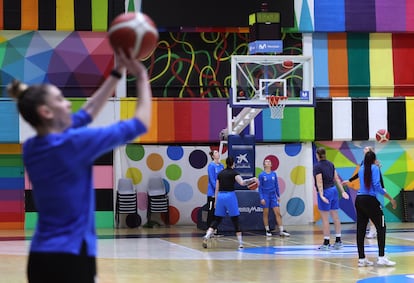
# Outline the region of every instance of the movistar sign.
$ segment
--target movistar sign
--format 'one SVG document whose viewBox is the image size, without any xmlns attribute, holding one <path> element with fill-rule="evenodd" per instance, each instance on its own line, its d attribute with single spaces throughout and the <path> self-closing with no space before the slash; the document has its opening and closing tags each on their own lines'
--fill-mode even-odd
<svg viewBox="0 0 414 283">
<path fill-rule="evenodd" d="M 249 54 L 264 53 L 279 53 L 283 52 L 283 41 L 281 40 L 257 40 L 259 41 L 250 42 L 249 45 Z"/>
</svg>

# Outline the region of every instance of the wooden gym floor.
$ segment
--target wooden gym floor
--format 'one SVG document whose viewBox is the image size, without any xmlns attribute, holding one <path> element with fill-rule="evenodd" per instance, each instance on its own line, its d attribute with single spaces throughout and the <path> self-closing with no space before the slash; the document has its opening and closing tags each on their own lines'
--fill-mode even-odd
<svg viewBox="0 0 414 283">
<path fill-rule="evenodd" d="M 122 283 L 131 282 L 292 282 L 389 282 L 414 282 L 414 223 L 388 223 L 386 254 L 392 260 L 397 262 L 396 267 L 366 267 L 362 268 L 357 266 L 357 252 L 355 242 L 355 224 L 342 224 L 342 234 L 344 246 L 343 250 L 321 251 L 316 250 L 322 241 L 321 227 L 317 224 L 298 226 L 286 226 L 292 237 L 282 238 L 278 236 L 266 237 L 262 231 L 245 232 L 243 236 L 245 245 L 244 250 L 238 250 L 238 244 L 234 235 L 230 233 L 210 241 L 208 249 L 201 248 L 203 232 L 195 227 L 173 227 L 99 230 L 98 281 L 99 283 L 114 282 Z M 31 237 L 31 231 L 0 231 L 0 282 L 11 283 L 26 282 L 26 268 L 27 252 Z M 376 240 L 366 240 L 367 257 L 375 261 L 377 256 Z"/>
</svg>

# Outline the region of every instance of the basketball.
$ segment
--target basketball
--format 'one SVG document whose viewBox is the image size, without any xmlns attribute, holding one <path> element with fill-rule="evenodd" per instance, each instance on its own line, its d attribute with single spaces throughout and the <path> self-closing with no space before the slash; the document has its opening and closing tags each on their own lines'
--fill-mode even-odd
<svg viewBox="0 0 414 283">
<path fill-rule="evenodd" d="M 376 133 L 376 138 L 377 142 L 381 143 L 385 143 L 389 141 L 390 137 L 390 133 L 385 129 L 379 129 Z"/>
<path fill-rule="evenodd" d="M 253 182 L 248 185 L 247 186 L 249 190 L 256 190 L 258 187 L 258 183 L 255 181 Z"/>
<path fill-rule="evenodd" d="M 158 31 L 155 24 L 151 18 L 145 14 L 140 12 L 129 12 L 117 16 L 112 22 L 109 28 L 108 33 L 109 42 L 116 53 L 120 48 L 128 55 L 130 50 L 133 50 L 131 56 L 139 59 L 143 59 L 149 56 L 154 50 L 156 48 L 159 36 Z"/>
</svg>

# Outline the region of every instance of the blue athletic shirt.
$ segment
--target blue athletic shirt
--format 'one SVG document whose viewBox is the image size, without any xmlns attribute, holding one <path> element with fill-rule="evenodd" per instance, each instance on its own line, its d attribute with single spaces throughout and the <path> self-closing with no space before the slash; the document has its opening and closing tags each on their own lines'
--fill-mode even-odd
<svg viewBox="0 0 414 283">
<path fill-rule="evenodd" d="M 258 178 L 260 183 L 259 188 L 259 192 L 260 200 L 264 199 L 264 195 L 268 195 L 272 193 L 275 193 L 277 197 L 280 197 L 278 182 L 277 176 L 276 172 L 272 171 L 270 173 L 266 173 L 266 171 L 264 171 L 260 173 Z"/>
<path fill-rule="evenodd" d="M 216 164 L 213 160 L 212 162 L 209 163 L 208 168 L 208 187 L 207 196 L 215 196 L 215 190 L 217 177 L 219 172 L 223 170 L 224 168 L 223 164 L 221 163 Z"/>
<path fill-rule="evenodd" d="M 38 220 L 31 244 L 30 252 L 46 252 L 50 253 L 57 252 L 75 254 L 79 254 L 83 240 L 87 245 L 87 255 L 96 257 L 95 204 L 95 195 L 92 174 L 92 168 L 96 159 L 102 155 L 123 144 L 127 143 L 146 131 L 146 127 L 138 119 L 132 119 L 121 121 L 106 127 L 84 127 L 92 121 L 91 116 L 83 109 L 72 115 L 72 126 L 63 133 L 52 133 L 45 136 L 36 136 L 29 139 L 23 144 L 23 160 L 33 188 L 33 195 L 35 207 L 38 212 Z"/>
<path fill-rule="evenodd" d="M 385 190 L 382 188 L 380 180 L 380 170 L 378 166 L 373 164 L 372 163 L 371 168 L 372 173 L 371 186 L 367 188 L 364 183 L 364 166 L 361 166 L 359 170 L 358 175 L 360 182 L 360 188 L 357 193 L 357 195 L 367 195 L 376 196 L 378 192 L 378 194 L 383 195 L 385 194 Z"/>
</svg>

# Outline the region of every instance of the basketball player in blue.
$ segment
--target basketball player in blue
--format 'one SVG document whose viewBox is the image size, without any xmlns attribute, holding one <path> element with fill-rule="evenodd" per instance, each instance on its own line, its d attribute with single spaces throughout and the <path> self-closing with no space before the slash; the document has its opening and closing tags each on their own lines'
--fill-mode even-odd
<svg viewBox="0 0 414 283">
<path fill-rule="evenodd" d="M 18 81 L 13 81 L 8 87 L 9 94 L 17 100 L 17 107 L 21 115 L 36 130 L 36 135 L 25 142 L 23 146 L 23 161 L 33 187 L 34 202 L 38 213 L 38 222 L 31 242 L 27 270 L 29 283 L 46 282 L 76 282 L 90 283 L 95 282 L 97 245 L 95 226 L 95 193 L 93 187 L 92 167 L 97 158 L 119 146 L 131 141 L 148 130 L 151 119 L 152 96 L 146 68 L 134 58 L 128 58 L 120 52 L 117 67 L 78 112 L 72 114 L 71 102 L 65 98 L 59 88 L 50 84 L 43 84 L 28 86 Z M 130 74 L 135 76 L 138 96 L 137 104 L 133 118 L 102 127 L 87 127 L 98 114 L 113 93 L 126 66 Z"/>
<path fill-rule="evenodd" d="M 229 215 L 234 226 L 239 244 L 239 248 L 242 249 L 243 247 L 242 234 L 239 222 L 239 214 L 240 216 L 237 197 L 235 193 L 235 182 L 239 183 L 241 186 L 245 186 L 253 182 L 257 182 L 257 178 L 255 177 L 243 180 L 239 173 L 234 168 L 234 159 L 230 155 L 226 160 L 226 168 L 219 173 L 217 177 L 215 195 L 216 195 L 215 202 L 215 218 L 203 238 L 203 242 L 202 246 L 207 249 L 208 245 L 208 241 L 212 236 L 214 232 L 227 214 Z"/>
<path fill-rule="evenodd" d="M 214 213 L 215 213 L 215 209 L 214 205 L 215 201 L 215 190 L 218 173 L 224 169 L 223 165 L 220 161 L 220 155 L 218 151 L 214 150 L 210 152 L 210 156 L 212 160 L 209 164 L 208 167 L 208 182 L 207 199 L 208 209 L 207 224 L 209 228 L 215 216 Z M 217 231 L 215 231 L 215 234 L 217 234 Z"/>
<path fill-rule="evenodd" d="M 280 194 L 277 175 L 271 168 L 272 166 L 271 160 L 267 159 L 263 161 L 264 171 L 260 173 L 258 178 L 259 182 L 259 188 L 258 188 L 260 200 L 261 207 L 263 208 L 263 221 L 265 229 L 266 236 L 272 236 L 269 225 L 269 209 L 271 208 L 275 215 L 277 224 L 279 225 L 279 235 L 282 237 L 287 237 L 291 235 L 283 229 L 282 219 L 280 211 Z"/>
</svg>

